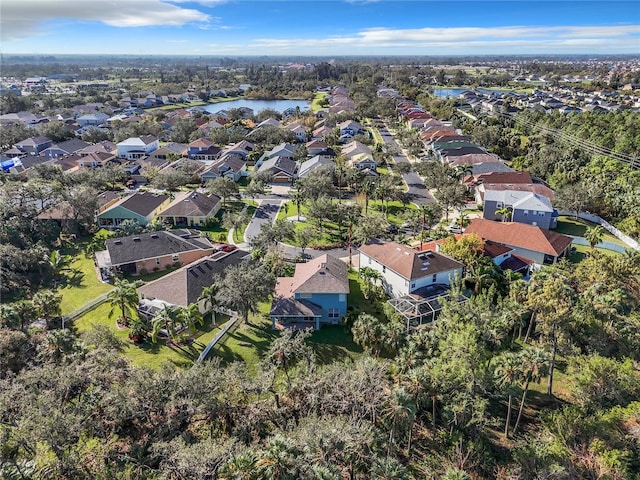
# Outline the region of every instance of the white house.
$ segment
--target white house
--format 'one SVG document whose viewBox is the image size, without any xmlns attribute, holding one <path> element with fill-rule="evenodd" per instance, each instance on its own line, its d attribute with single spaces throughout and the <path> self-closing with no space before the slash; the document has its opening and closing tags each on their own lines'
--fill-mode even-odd
<svg viewBox="0 0 640 480">
<path fill-rule="evenodd" d="M 130 160 L 137 160 L 156 151 L 159 147 L 159 141 L 156 137 L 149 135 L 138 137 L 131 137 L 117 144 L 117 153 L 119 158 L 124 158 Z"/>
<path fill-rule="evenodd" d="M 436 285 L 450 285 L 453 278 L 457 276 L 462 277 L 463 264 L 441 253 L 430 251 L 419 251 L 405 245 L 394 242 L 373 241 L 359 248 L 359 268 L 368 267 L 381 273 L 383 278 L 383 287 L 388 294 L 393 297 L 399 297 L 411 294 L 419 294 L 419 289 Z"/>
</svg>

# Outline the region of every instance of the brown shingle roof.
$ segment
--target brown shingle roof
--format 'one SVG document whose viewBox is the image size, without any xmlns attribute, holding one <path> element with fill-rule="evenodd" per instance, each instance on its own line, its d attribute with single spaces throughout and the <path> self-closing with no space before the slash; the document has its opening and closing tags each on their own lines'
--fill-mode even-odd
<svg viewBox="0 0 640 480">
<path fill-rule="evenodd" d="M 297 264 L 295 272 L 293 277 L 285 277 L 279 278 L 276 287 L 276 296 L 281 296 L 287 298 L 291 298 L 297 293 L 349 293 L 349 286 L 347 272 L 347 267 L 345 263 L 326 254 L 303 264 Z"/>
<path fill-rule="evenodd" d="M 138 292 L 146 298 L 155 298 L 174 305 L 187 306 L 192 303 L 196 303 L 204 288 L 210 286 L 214 283 L 214 274 L 220 274 L 229 266 L 239 264 L 249 253 L 245 251 L 238 250 L 228 253 L 218 252 L 211 256 L 200 259 L 143 286 L 138 288 Z"/>
<path fill-rule="evenodd" d="M 177 196 L 175 200 L 164 210 L 157 215 L 160 217 L 207 217 L 219 203 L 221 199 L 215 195 L 206 195 L 196 192 L 186 192 L 181 195 Z"/>
<path fill-rule="evenodd" d="M 463 267 L 463 264 L 449 257 L 437 252 L 421 252 L 404 245 L 394 242 L 388 242 L 374 241 L 360 247 L 360 251 L 398 274 L 408 280 L 412 280 L 437 273 L 443 272 Z"/>
<path fill-rule="evenodd" d="M 573 242 L 571 237 L 535 226 L 514 222 L 495 222 L 490 220 L 480 219 L 473 219 L 468 227 L 466 228 L 465 233 L 475 233 L 485 240 L 490 240 L 495 242 L 539 252 L 555 256 L 559 255 Z"/>
</svg>

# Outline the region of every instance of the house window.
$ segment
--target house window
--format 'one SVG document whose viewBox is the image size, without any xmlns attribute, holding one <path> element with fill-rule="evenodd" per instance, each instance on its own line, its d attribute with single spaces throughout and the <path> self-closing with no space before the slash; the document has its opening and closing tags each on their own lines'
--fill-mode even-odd
<svg viewBox="0 0 640 480">
<path fill-rule="evenodd" d="M 432 279 L 432 283 L 435 283 L 437 279 L 437 274 L 433 274 Z"/>
<path fill-rule="evenodd" d="M 172 261 L 174 262 L 178 262 L 179 260 L 179 255 L 175 254 L 172 257 Z"/>
<path fill-rule="evenodd" d="M 339 302 L 346 302 L 346 294 L 339 294 Z"/>
<path fill-rule="evenodd" d="M 524 210 L 523 213 L 524 216 L 528 216 L 529 211 L 528 210 Z"/>
<path fill-rule="evenodd" d="M 328 311 L 328 318 L 339 318 L 340 314 L 339 309 L 335 308 L 329 308 Z"/>
<path fill-rule="evenodd" d="M 382 268 L 382 272 L 385 273 L 386 271 L 386 266 L 383 266 Z"/>
<path fill-rule="evenodd" d="M 502 208 L 503 205 L 502 202 L 496 202 L 496 208 Z"/>
<path fill-rule="evenodd" d="M 415 288 L 416 285 L 414 281 L 413 283 L 412 281 L 411 286 L 412 289 Z"/>
<path fill-rule="evenodd" d="M 156 258 L 156 265 L 160 265 L 160 258 Z"/>
</svg>

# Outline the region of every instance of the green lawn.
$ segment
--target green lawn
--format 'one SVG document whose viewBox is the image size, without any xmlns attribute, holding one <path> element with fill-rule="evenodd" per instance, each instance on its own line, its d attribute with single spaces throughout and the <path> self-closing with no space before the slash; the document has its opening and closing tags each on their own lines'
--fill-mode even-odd
<svg viewBox="0 0 640 480">
<path fill-rule="evenodd" d="M 312 102 L 310 107 L 312 112 L 316 112 L 324 108 L 321 104 L 321 102 L 327 95 L 327 93 L 323 92 L 316 92 L 314 95 Z"/>
<path fill-rule="evenodd" d="M 134 365 L 158 369 L 167 364 L 185 368 L 192 365 L 206 345 L 221 328 L 218 326 L 212 327 L 210 320 L 197 330 L 194 343 L 187 347 L 168 347 L 161 341 L 154 343 L 148 341 L 140 346 L 134 345 L 128 338 L 128 329 L 121 329 L 116 326 L 115 319 L 108 318 L 111 307 L 108 303 L 104 303 L 73 321 L 73 328 L 79 334 L 91 329 L 93 325 L 104 325 L 114 332 L 118 338 L 126 342 L 127 347 L 123 353 Z M 221 325 L 228 320 L 227 316 L 218 314 L 216 318 L 217 324 Z"/>
<path fill-rule="evenodd" d="M 577 250 L 568 257 L 569 262 L 574 263 L 580 263 L 591 251 L 590 247 L 587 246 L 577 245 L 572 246 Z M 610 250 L 599 248 L 594 249 L 599 253 L 601 253 L 607 256 L 617 256 L 621 254 Z"/>
<path fill-rule="evenodd" d="M 580 219 L 575 219 L 574 217 L 562 216 L 558 220 L 558 224 L 556 229 L 553 230 L 556 232 L 569 235 L 584 237 L 587 228 L 596 226 L 597 224 Z M 603 241 L 605 241 L 627 247 L 627 245 L 616 237 L 606 231 L 603 237 Z"/>
<path fill-rule="evenodd" d="M 231 362 L 238 361 L 245 362 L 251 370 L 255 369 L 261 359 L 265 355 L 274 339 L 278 336 L 279 332 L 271 328 L 271 321 L 268 317 L 270 303 L 262 303 L 260 307 L 260 313 L 250 316 L 250 323 L 243 322 L 233 331 L 226 336 L 211 352 L 210 357 L 216 356 L 222 358 L 224 362 Z M 342 325 L 335 326 L 324 326 L 310 337 L 309 343 L 314 347 L 319 363 L 324 364 L 356 358 L 362 353 L 362 349 L 354 343 L 350 331 Z"/>
<path fill-rule="evenodd" d="M 374 139 L 376 144 L 384 145 L 385 143 L 382 137 L 377 128 L 373 127 L 372 127 L 368 129 L 371 133 Z"/>
<path fill-rule="evenodd" d="M 66 315 L 78 309 L 88 302 L 105 293 L 113 288 L 110 284 L 101 282 L 95 267 L 93 256 L 87 258 L 83 252 L 88 243 L 88 239 L 82 239 L 75 242 L 73 246 L 63 251 L 64 254 L 72 255 L 72 261 L 69 267 L 70 271 L 66 275 L 58 292 L 62 296 L 61 305 L 62 314 Z"/>
<path fill-rule="evenodd" d="M 244 243 L 244 233 L 248 224 L 247 224 L 243 224 L 241 228 L 234 229 L 233 235 L 233 239 L 235 243 Z M 248 218 L 250 219 L 253 217 L 254 213 L 257 208 L 257 202 L 250 200 L 245 201 L 250 204 L 247 206 L 247 210 Z"/>
</svg>

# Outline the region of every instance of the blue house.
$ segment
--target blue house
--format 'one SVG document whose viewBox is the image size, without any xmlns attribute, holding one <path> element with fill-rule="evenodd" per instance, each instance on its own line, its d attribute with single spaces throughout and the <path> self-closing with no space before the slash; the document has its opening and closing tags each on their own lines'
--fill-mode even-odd
<svg viewBox="0 0 640 480">
<path fill-rule="evenodd" d="M 322 324 L 338 324 L 346 313 L 349 285 L 347 271 L 347 265 L 343 262 L 326 254 L 305 263 L 296 265 L 294 277 L 279 277 L 270 313 L 273 329 L 296 328 L 305 328 L 310 327 L 318 330 Z"/>
</svg>

